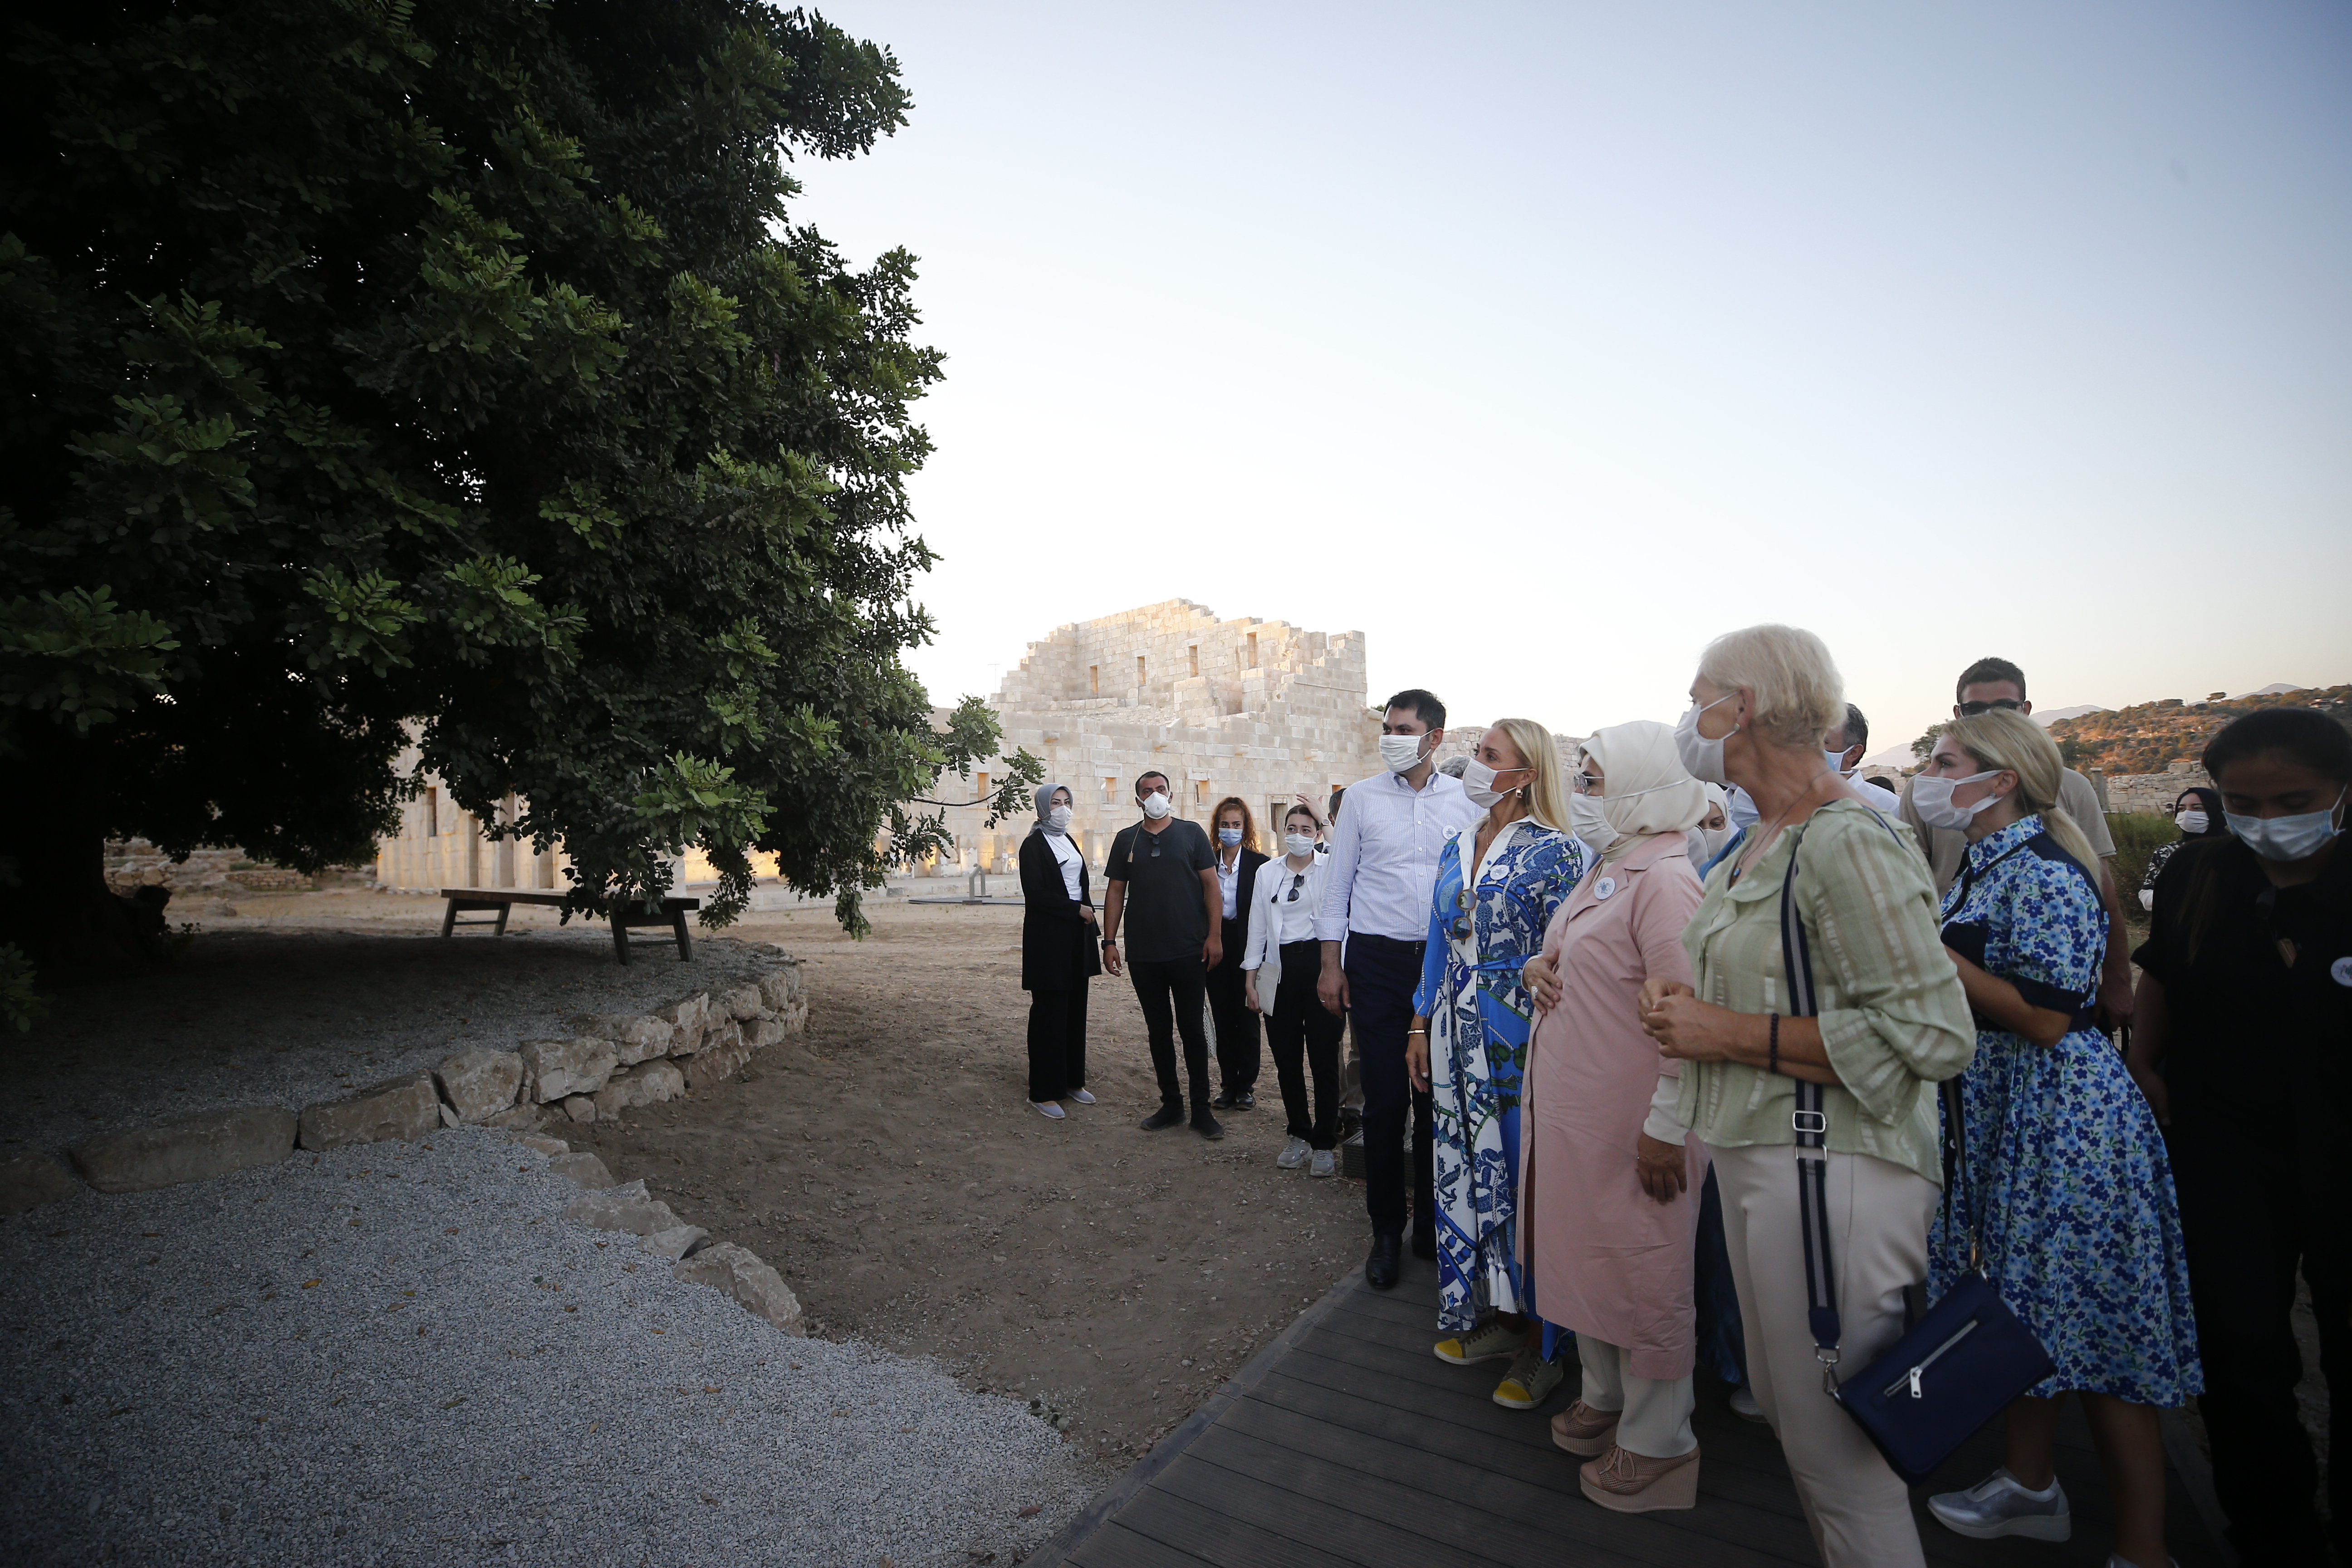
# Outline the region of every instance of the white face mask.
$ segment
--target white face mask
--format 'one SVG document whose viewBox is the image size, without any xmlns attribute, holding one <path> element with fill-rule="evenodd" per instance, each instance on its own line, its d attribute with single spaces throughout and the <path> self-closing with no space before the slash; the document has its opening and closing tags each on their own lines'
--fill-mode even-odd
<svg viewBox="0 0 2352 1568">
<path fill-rule="evenodd" d="M 1923 773 L 1913 782 L 1913 802 L 1922 821 L 1928 826 L 1958 830 L 1967 828 L 1977 816 L 2002 797 L 1992 794 L 1969 805 L 1957 805 L 1951 796 L 1958 786 L 1996 777 L 1998 769 L 1958 779 Z"/>
<path fill-rule="evenodd" d="M 1162 792 L 1155 791 L 1144 797 L 1140 806 L 1146 818 L 1156 821 L 1167 817 L 1172 810 L 1172 805 L 1168 795 Z"/>
<path fill-rule="evenodd" d="M 2336 803 L 2324 811 L 2263 819 L 2225 812 L 2225 820 L 2231 832 L 2261 858 L 2276 862 L 2300 861 L 2316 853 L 2343 830 L 2335 821 L 2336 811 L 2344 804 L 2345 792 L 2340 790 Z"/>
<path fill-rule="evenodd" d="M 1056 834 L 1066 833 L 1074 814 L 1070 806 L 1055 806 L 1050 809 L 1045 821 L 1048 831 Z"/>
<path fill-rule="evenodd" d="M 1284 843 L 1287 854 L 1294 858 L 1304 858 L 1311 855 L 1314 851 L 1316 841 L 1312 836 L 1288 832 L 1285 837 Z"/>
<path fill-rule="evenodd" d="M 1422 750 L 1427 735 L 1406 735 L 1382 734 L 1378 742 L 1381 757 L 1390 772 L 1401 773 L 1412 770 L 1422 759 Z"/>
<path fill-rule="evenodd" d="M 2185 834 L 2192 836 L 2204 835 L 2210 826 L 2210 818 L 2207 813 L 2200 809 L 2190 808 L 2179 811 L 2176 816 L 2176 826 Z"/>
<path fill-rule="evenodd" d="M 1498 772 L 1474 758 L 1468 762 L 1461 777 L 1465 792 L 1474 804 L 1483 808 L 1491 808 L 1512 791 L 1496 789 L 1494 785 Z M 1515 773 L 1523 770 L 1510 770 Z"/>
<path fill-rule="evenodd" d="M 1684 714 L 1675 728 L 1675 738 L 1678 756 L 1686 771 L 1700 782 L 1728 785 L 1729 782 L 1723 773 L 1723 753 L 1726 738 L 1707 739 L 1699 734 L 1697 727 L 1700 716 L 1713 707 L 1733 700 L 1738 694 L 1730 692 L 1710 703 L 1694 706 Z"/>
<path fill-rule="evenodd" d="M 1573 834 L 1595 848 L 1606 850 L 1616 838 L 1616 830 L 1610 825 L 1598 799 L 1589 795 L 1579 794 L 1570 795 L 1570 827 Z"/>
<path fill-rule="evenodd" d="M 1851 777 L 1851 772 L 1844 767 L 1845 752 L 1842 751 L 1825 751 L 1823 754 L 1829 769 L 1842 777 Z"/>
</svg>

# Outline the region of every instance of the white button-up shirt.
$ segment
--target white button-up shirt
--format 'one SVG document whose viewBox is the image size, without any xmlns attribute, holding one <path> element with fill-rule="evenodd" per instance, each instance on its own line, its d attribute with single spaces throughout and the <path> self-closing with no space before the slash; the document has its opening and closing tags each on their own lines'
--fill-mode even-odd
<svg viewBox="0 0 2352 1568">
<path fill-rule="evenodd" d="M 1370 934 L 1405 942 L 1426 938 L 1440 851 L 1449 833 L 1475 822 L 1482 814 L 1457 779 L 1433 770 L 1426 785 L 1415 792 L 1401 773 L 1383 773 L 1348 788 L 1333 831 L 1321 911 L 1315 927 L 1318 940 L 1338 942 L 1351 934 Z"/>
</svg>

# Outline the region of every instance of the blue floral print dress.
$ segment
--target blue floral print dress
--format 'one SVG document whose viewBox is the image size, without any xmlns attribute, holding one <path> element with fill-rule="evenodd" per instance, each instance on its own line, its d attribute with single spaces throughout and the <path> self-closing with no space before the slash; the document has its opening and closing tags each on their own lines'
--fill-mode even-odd
<svg viewBox="0 0 2352 1568">
<path fill-rule="evenodd" d="M 1944 900 L 1946 944 L 2017 990 L 2028 1004 L 2074 1016 L 2070 1031 L 2050 1049 L 1979 1021 L 1977 1050 L 1961 1080 L 1966 1170 L 1952 1186 L 1949 1223 L 1939 1207 L 1930 1238 L 1930 1292 L 1938 1297 L 1968 1269 L 1971 1220 L 1979 1220 L 1983 1271 L 2053 1357 L 2057 1372 L 2030 1392 L 2042 1398 L 2079 1390 L 2168 1408 L 2200 1392 L 2202 1382 L 2177 1201 L 2169 1163 L 2154 1116 L 2113 1044 L 2093 1026 L 2095 998 L 2105 946 L 2107 914 L 2091 873 L 2063 850 L 2032 814 L 1969 846 L 1962 875 Z"/>
<path fill-rule="evenodd" d="M 1413 1003 L 1415 1013 L 1429 1017 L 1441 1330 L 1466 1333 L 1487 1312 L 1535 1312 L 1517 1258 L 1515 1220 L 1518 1191 L 1520 1091 L 1533 1008 L 1519 974 L 1527 959 L 1539 951 L 1549 921 L 1588 868 L 1589 853 L 1579 839 L 1523 817 L 1500 828 L 1474 879 L 1465 879 L 1465 863 L 1475 852 L 1477 824 L 1454 832 L 1441 849 L 1422 981 Z"/>
</svg>

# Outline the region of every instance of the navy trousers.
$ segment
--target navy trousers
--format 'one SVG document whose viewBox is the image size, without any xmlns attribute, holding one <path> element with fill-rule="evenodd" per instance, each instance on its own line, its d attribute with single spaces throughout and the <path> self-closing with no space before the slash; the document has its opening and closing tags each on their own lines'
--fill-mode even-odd
<svg viewBox="0 0 2352 1568">
<path fill-rule="evenodd" d="M 1361 1061 L 1367 1210 L 1375 1236 L 1402 1235 L 1412 1212 L 1433 1235 L 1433 1159 L 1431 1095 L 1412 1089 L 1405 1068 L 1404 1051 L 1413 1013 L 1412 996 L 1420 983 L 1425 945 L 1366 934 L 1349 937 L 1345 961 L 1355 1039 Z M 1404 1142 L 1408 1108 L 1412 1111 L 1412 1200 L 1409 1204 Z"/>
</svg>

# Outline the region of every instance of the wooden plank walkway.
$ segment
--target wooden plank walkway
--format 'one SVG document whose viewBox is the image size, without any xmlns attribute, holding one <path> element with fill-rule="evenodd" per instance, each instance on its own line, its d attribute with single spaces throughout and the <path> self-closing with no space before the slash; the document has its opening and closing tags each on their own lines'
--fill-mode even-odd
<svg viewBox="0 0 2352 1568">
<path fill-rule="evenodd" d="M 1043 1568 L 1760 1568 L 1819 1563 L 1785 1465 L 1769 1429 L 1731 1415 L 1722 1387 L 1703 1377 L 1696 1426 L 1704 1453 L 1700 1506 L 1689 1510 L 1624 1516 L 1592 1505 L 1579 1490 L 1575 1458 L 1550 1445 L 1547 1420 L 1572 1396 L 1575 1375 L 1537 1413 L 1506 1411 L 1489 1398 L 1499 1364 L 1457 1369 L 1435 1359 L 1435 1266 L 1411 1259 L 1394 1292 L 1371 1292 L 1353 1272 L 1029 1560 Z M 2076 1521 L 2071 1542 L 1967 1541 L 1933 1523 L 1921 1498 L 1978 1480 L 2000 1459 L 1998 1426 L 1979 1434 L 1915 1500 L 1929 1563 L 1937 1568 L 2102 1568 L 2112 1516 L 2079 1409 L 2070 1403 L 2058 1460 Z M 2173 1551 L 2181 1568 L 2224 1567 L 2178 1474 L 2169 1491 Z"/>
</svg>

